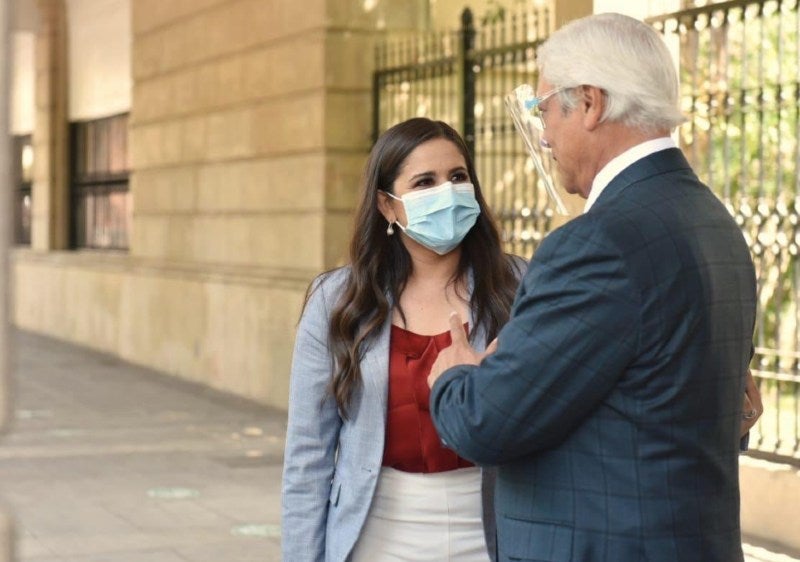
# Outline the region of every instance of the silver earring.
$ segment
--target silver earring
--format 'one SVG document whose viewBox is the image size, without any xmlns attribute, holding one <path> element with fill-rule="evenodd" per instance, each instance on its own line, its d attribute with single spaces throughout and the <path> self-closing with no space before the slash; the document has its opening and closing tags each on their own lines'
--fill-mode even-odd
<svg viewBox="0 0 800 562">
<path fill-rule="evenodd" d="M 388 236 L 392 236 L 394 233 L 394 229 L 393 227 L 394 221 L 390 221 L 387 229 L 386 232 Z"/>
</svg>

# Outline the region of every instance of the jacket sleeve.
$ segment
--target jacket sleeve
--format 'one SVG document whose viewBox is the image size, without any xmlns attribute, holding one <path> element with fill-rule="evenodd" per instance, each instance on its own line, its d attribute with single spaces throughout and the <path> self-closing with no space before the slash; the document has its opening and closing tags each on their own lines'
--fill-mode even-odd
<svg viewBox="0 0 800 562">
<path fill-rule="evenodd" d="M 291 370 L 288 422 L 284 461 L 282 492 L 282 559 L 288 562 L 323 561 L 325 556 L 325 540 L 329 498 L 341 421 L 335 401 L 328 391 L 332 367 L 331 357 L 326 345 L 332 296 L 326 293 L 327 283 L 323 280 L 314 287 L 299 324 L 296 337 Z"/>
<path fill-rule="evenodd" d="M 547 237 L 538 250 L 522 281 L 508 323 L 499 333 L 497 351 L 478 366 L 457 366 L 444 373 L 434 384 L 431 394 L 431 413 L 437 430 L 444 443 L 466 458 L 481 464 L 501 464 L 558 444 L 604 399 L 634 356 L 638 344 L 639 316 L 639 297 L 626 272 L 624 260 L 616 246 L 597 228 L 577 219 Z"/>
</svg>

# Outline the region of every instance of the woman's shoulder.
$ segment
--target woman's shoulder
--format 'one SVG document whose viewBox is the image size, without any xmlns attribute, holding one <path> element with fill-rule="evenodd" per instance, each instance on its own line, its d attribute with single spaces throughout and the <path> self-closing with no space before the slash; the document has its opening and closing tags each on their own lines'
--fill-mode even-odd
<svg viewBox="0 0 800 562">
<path fill-rule="evenodd" d="M 311 282 L 306 293 L 306 307 L 320 307 L 329 308 L 331 302 L 337 300 L 351 274 L 351 267 L 348 265 L 326 271 L 317 275 Z"/>
<path fill-rule="evenodd" d="M 522 278 L 527 270 L 528 264 L 528 260 L 520 256 L 513 254 L 506 253 L 506 257 L 511 265 L 514 275 L 518 278 Z"/>
<path fill-rule="evenodd" d="M 314 291 L 320 288 L 327 292 L 331 290 L 335 290 L 340 289 L 351 275 L 351 265 L 346 265 L 322 272 L 315 277 L 311 282 L 310 291 Z"/>
</svg>

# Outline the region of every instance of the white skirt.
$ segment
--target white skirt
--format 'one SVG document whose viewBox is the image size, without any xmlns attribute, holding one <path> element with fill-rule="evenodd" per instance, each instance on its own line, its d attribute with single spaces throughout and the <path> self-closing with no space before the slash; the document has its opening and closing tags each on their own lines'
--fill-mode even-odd
<svg viewBox="0 0 800 562">
<path fill-rule="evenodd" d="M 350 558 L 351 562 L 429 562 L 485 562 L 489 561 L 481 517 L 481 470 L 476 467 L 430 474 L 410 473 L 384 467 L 380 473 L 374 497 L 364 526 Z"/>
</svg>

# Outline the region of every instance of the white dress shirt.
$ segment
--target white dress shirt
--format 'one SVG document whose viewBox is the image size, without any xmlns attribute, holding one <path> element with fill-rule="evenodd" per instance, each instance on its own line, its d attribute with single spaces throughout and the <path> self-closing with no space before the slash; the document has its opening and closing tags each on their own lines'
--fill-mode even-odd
<svg viewBox="0 0 800 562">
<path fill-rule="evenodd" d="M 650 140 L 649 140 L 632 147 L 608 162 L 594 178 L 591 189 L 584 208 L 584 213 L 588 212 L 603 191 L 612 180 L 623 170 L 637 161 L 656 152 L 676 147 L 675 143 L 671 137 L 664 137 Z"/>
</svg>

